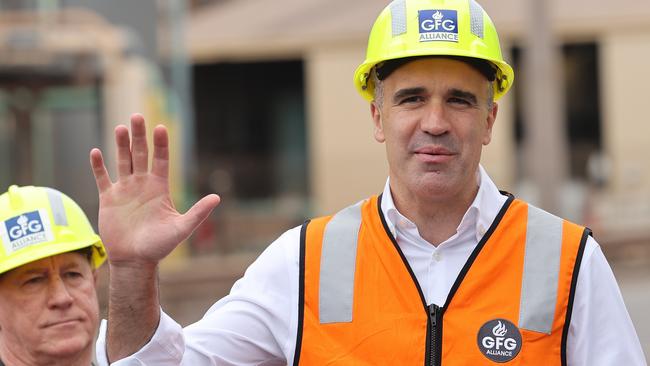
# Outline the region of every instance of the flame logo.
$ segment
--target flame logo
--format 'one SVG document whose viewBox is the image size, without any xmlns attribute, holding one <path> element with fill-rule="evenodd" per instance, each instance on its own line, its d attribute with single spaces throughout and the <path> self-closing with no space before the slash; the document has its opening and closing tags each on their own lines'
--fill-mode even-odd
<svg viewBox="0 0 650 366">
<path fill-rule="evenodd" d="M 506 327 L 500 320 L 498 323 L 492 330 L 493 335 L 497 336 L 498 337 L 502 337 L 506 335 L 507 331 Z"/>
<path fill-rule="evenodd" d="M 437 11 L 432 14 L 432 18 L 435 20 L 440 20 L 444 18 L 444 15 L 439 11 Z"/>
<path fill-rule="evenodd" d="M 21 228 L 26 228 L 28 224 L 28 219 L 25 215 L 21 215 L 17 220 L 17 224 L 21 226 Z"/>
</svg>

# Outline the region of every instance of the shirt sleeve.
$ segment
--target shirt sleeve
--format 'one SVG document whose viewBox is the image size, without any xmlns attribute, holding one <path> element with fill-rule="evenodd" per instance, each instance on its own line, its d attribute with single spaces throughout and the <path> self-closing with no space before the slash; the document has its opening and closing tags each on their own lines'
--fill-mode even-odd
<svg viewBox="0 0 650 366">
<path fill-rule="evenodd" d="M 567 362 L 569 366 L 601 366 L 618 365 L 641 366 L 647 365 L 644 354 L 635 330 L 626 308 L 614 275 L 599 246 L 593 238 L 589 237 L 587 241 L 579 271 L 576 287 L 570 327 L 567 339 Z"/>
<path fill-rule="evenodd" d="M 267 248 L 234 285 L 229 295 L 216 302 L 199 321 L 183 328 L 162 311 L 159 325 L 149 343 L 132 355 L 112 364 L 116 366 L 166 365 L 262 365 L 266 366 L 290 364 L 293 359 L 298 319 L 298 286 L 300 226 L 285 233 Z M 106 322 L 102 321 L 96 347 L 97 362 L 102 366 L 108 365 L 105 348 Z"/>
<path fill-rule="evenodd" d="M 161 315 L 158 327 L 151 340 L 137 352 L 129 357 L 120 360 L 110 364 L 116 366 L 173 365 L 180 365 L 183 357 L 184 342 L 182 327 L 161 310 Z M 96 345 L 96 358 L 99 366 L 105 366 L 109 365 L 106 352 L 106 338 L 107 320 L 102 320 Z"/>
</svg>

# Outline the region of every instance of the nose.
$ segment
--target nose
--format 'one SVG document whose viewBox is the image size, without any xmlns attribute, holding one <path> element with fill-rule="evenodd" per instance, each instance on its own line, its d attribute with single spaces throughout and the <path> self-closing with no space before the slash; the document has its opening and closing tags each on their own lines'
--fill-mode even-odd
<svg viewBox="0 0 650 366">
<path fill-rule="evenodd" d="M 50 281 L 49 288 L 48 307 L 53 308 L 67 308 L 71 306 L 73 302 L 73 298 L 66 284 L 60 277 L 56 276 Z"/>
<path fill-rule="evenodd" d="M 421 120 L 420 125 L 421 130 L 426 133 L 436 136 L 443 135 L 448 132 L 450 128 L 450 124 L 447 118 L 444 107 L 441 102 L 435 101 L 431 101 L 427 108 L 426 113 Z"/>
</svg>

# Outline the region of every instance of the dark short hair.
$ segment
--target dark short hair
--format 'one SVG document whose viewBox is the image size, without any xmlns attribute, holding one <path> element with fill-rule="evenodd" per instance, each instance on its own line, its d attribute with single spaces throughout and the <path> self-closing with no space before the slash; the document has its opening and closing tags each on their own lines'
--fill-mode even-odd
<svg viewBox="0 0 650 366">
<path fill-rule="evenodd" d="M 94 251 L 93 246 L 88 246 L 70 252 L 75 253 L 76 253 L 80 254 L 86 258 L 90 264 L 92 264 L 92 260 L 93 252 Z"/>
</svg>

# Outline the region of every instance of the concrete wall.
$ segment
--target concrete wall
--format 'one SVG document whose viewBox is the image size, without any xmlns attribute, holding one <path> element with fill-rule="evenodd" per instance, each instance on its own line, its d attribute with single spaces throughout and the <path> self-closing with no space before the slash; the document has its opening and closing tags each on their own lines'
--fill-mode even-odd
<svg viewBox="0 0 650 366">
<path fill-rule="evenodd" d="M 510 91 L 501 99 L 497 101 L 499 107 L 495 124 L 493 130 L 492 141 L 483 150 L 481 162 L 499 189 L 514 192 L 516 184 L 516 145 L 514 139 L 514 90 L 518 87 L 516 75 L 515 76 L 515 83 Z M 511 62 L 509 58 L 508 51 L 511 47 L 508 43 L 502 40 L 501 44 L 506 61 Z"/>
<path fill-rule="evenodd" d="M 306 78 L 308 101 L 308 142 L 310 158 L 309 170 L 312 196 L 315 214 L 333 213 L 372 194 L 381 193 L 388 173 L 383 145 L 376 142 L 373 137 L 373 126 L 368 103 L 359 96 L 353 86 L 352 75 L 364 55 L 364 49 L 357 44 L 317 48 L 309 52 L 305 59 Z"/>
<path fill-rule="evenodd" d="M 650 57 L 650 32 L 618 32 L 605 35 L 601 40 L 600 58 L 601 62 L 602 96 L 604 139 L 605 150 L 612 162 L 612 173 L 609 188 L 616 194 L 650 191 L 650 169 L 648 165 L 648 157 L 650 157 L 650 116 L 648 112 L 648 87 L 650 83 L 650 73 L 647 68 Z"/>
<path fill-rule="evenodd" d="M 383 147 L 373 140 L 368 105 L 357 95 L 351 80 L 354 69 L 364 58 L 366 38 L 373 19 L 383 5 L 371 0 L 362 0 L 343 7 L 346 11 L 334 11 L 336 0 L 280 1 L 293 10 L 280 16 L 272 9 L 251 35 L 249 27 L 230 24 L 251 8 L 269 6 L 260 0 L 253 0 L 247 4 L 225 3 L 195 14 L 189 24 L 188 41 L 190 53 L 196 61 L 213 62 L 225 60 L 276 59 L 284 57 L 304 57 L 306 68 L 310 161 L 310 186 L 316 214 L 330 212 L 380 190 L 387 174 Z M 622 0 L 615 2 L 578 0 L 572 1 L 549 0 L 551 28 L 560 42 L 598 42 L 601 52 L 601 82 L 605 148 L 614 168 L 607 191 L 620 192 L 627 190 L 650 191 L 650 171 L 643 166 L 650 147 L 644 140 L 649 128 L 645 118 L 642 87 L 650 76 L 645 65 L 650 48 L 650 2 L 643 0 Z M 518 183 L 517 159 L 513 128 L 513 92 L 500 101 L 500 110 L 491 144 L 485 148 L 482 162 L 499 187 L 513 192 Z M 481 0 L 482 4 L 498 28 L 506 60 L 511 44 L 520 45 L 528 29 L 526 1 L 512 0 Z M 255 35 L 266 34 L 262 44 Z M 623 124 L 629 127 L 617 128 Z"/>
</svg>

